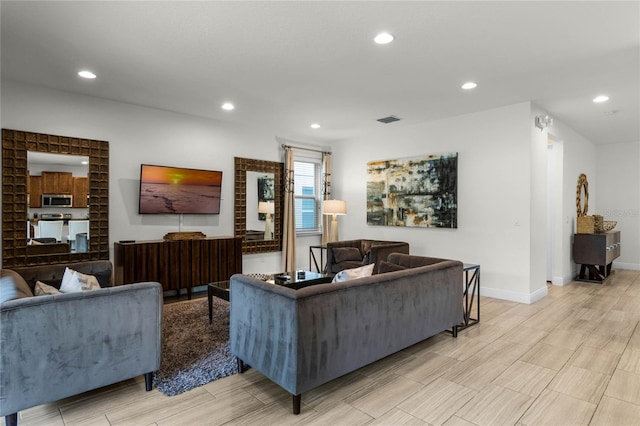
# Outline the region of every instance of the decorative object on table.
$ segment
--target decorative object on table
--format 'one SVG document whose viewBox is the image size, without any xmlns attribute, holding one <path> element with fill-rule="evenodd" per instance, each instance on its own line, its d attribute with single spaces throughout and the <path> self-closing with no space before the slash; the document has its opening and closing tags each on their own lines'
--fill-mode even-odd
<svg viewBox="0 0 640 426">
<path fill-rule="evenodd" d="M 367 225 L 439 228 L 457 228 L 457 152 L 447 154 L 431 155 L 394 160 L 375 161 L 367 163 Z"/>
<path fill-rule="evenodd" d="M 577 225 L 577 234 L 593 234 L 595 231 L 595 217 L 587 215 L 588 211 L 588 200 L 589 196 L 587 176 L 583 173 L 579 176 L 576 192 Z"/>
<path fill-rule="evenodd" d="M 205 239 L 206 235 L 199 231 L 188 231 L 184 232 L 171 232 L 164 235 L 163 240 L 166 241 L 191 240 L 194 239 Z"/>
<path fill-rule="evenodd" d="M 594 231 L 597 233 L 603 232 L 603 224 L 604 220 L 602 215 L 594 215 L 596 214 L 592 215 L 594 220 Z"/>
<path fill-rule="evenodd" d="M 271 226 L 272 214 L 274 214 L 274 203 L 267 201 L 259 201 L 258 206 L 258 210 L 259 214 L 264 215 L 265 225 L 264 240 L 270 240 L 274 237 L 272 235 Z"/>
<path fill-rule="evenodd" d="M 237 364 L 235 358 L 229 351 L 229 303 L 223 300 L 218 300 L 214 303 L 213 320 L 211 325 L 208 320 L 207 298 L 199 298 L 195 300 L 165 304 L 163 308 L 163 345 L 161 366 L 154 376 L 154 383 L 161 392 L 169 396 L 173 396 L 210 382 L 237 373 Z"/>
<path fill-rule="evenodd" d="M 614 229 L 617 223 L 616 221 L 605 221 L 603 215 L 587 215 L 588 209 L 588 202 L 589 196 L 587 176 L 583 173 L 579 177 L 577 185 L 576 194 L 577 224 L 577 234 L 584 234 L 605 233 Z"/>
<path fill-rule="evenodd" d="M 328 240 L 329 242 L 333 242 L 338 241 L 338 230 L 337 215 L 346 215 L 347 212 L 346 201 L 342 200 L 324 200 L 322 206 L 323 211 L 323 215 L 332 215 L 332 219 L 330 227 L 330 234 Z"/>
</svg>

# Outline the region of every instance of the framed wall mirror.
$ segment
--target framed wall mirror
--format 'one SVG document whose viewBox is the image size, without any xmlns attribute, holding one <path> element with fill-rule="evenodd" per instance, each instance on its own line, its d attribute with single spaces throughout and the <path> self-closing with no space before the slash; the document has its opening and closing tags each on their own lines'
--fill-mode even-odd
<svg viewBox="0 0 640 426">
<path fill-rule="evenodd" d="M 3 223 L 2 238 L 3 247 L 2 258 L 2 267 L 40 265 L 64 262 L 109 259 L 109 246 L 108 209 L 109 149 L 108 142 L 6 129 L 2 129 L 3 193 L 2 218 Z M 33 241 L 36 231 L 34 226 L 43 216 L 48 218 L 61 214 L 65 223 L 70 219 L 88 220 L 86 245 L 80 249 L 70 236 L 67 223 L 67 232 L 61 240 L 53 243 Z M 63 165 L 88 161 L 85 165 Z M 87 176 L 82 176 L 83 166 Z M 44 177 L 43 171 L 48 172 Z"/>
<path fill-rule="evenodd" d="M 243 237 L 243 254 L 277 251 L 282 249 L 282 222 L 283 200 L 282 188 L 284 163 L 235 157 L 235 166 L 234 187 L 235 191 L 234 210 L 234 235 Z"/>
</svg>

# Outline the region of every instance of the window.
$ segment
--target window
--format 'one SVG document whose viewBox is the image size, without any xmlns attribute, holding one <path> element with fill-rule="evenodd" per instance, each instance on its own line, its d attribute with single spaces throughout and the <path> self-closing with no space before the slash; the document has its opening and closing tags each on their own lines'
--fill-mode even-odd
<svg viewBox="0 0 640 426">
<path fill-rule="evenodd" d="M 319 162 L 311 160 L 298 161 L 294 161 L 294 174 L 295 220 L 297 233 L 316 232 L 320 232 L 320 222 L 319 218 L 320 214 L 321 196 L 320 190 L 321 174 L 321 167 Z"/>
</svg>

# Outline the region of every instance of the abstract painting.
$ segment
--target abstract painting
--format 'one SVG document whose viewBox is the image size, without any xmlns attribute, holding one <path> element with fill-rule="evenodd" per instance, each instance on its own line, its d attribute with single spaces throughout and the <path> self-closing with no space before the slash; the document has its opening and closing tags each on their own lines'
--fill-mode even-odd
<svg viewBox="0 0 640 426">
<path fill-rule="evenodd" d="M 367 162 L 367 221 L 368 225 L 438 228 L 457 228 L 457 152 L 400 159 Z"/>
</svg>

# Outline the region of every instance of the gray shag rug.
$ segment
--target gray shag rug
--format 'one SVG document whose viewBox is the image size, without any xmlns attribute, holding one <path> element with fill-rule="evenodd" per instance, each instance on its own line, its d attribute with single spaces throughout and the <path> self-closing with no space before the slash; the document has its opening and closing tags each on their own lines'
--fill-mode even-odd
<svg viewBox="0 0 640 426">
<path fill-rule="evenodd" d="M 210 382 L 233 374 L 237 372 L 237 363 L 229 348 L 229 302 L 213 297 L 213 322 L 209 324 L 207 297 L 163 305 L 163 329 L 162 359 L 160 369 L 154 375 L 154 385 L 163 393 L 169 396 L 173 396 Z"/>
</svg>

